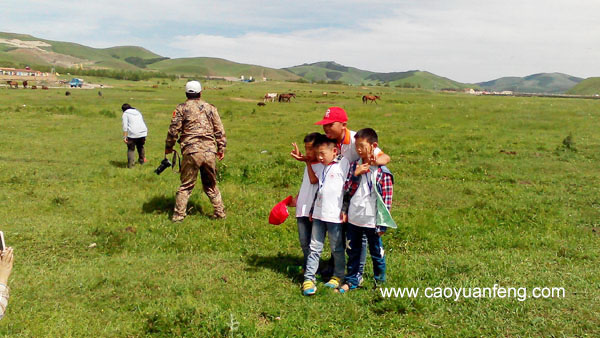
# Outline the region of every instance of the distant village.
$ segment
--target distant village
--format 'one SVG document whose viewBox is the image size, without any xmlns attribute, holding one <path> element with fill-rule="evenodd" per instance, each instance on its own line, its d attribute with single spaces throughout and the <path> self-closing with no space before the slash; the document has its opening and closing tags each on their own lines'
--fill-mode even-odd
<svg viewBox="0 0 600 338">
<path fill-rule="evenodd" d="M 514 95 L 513 91 L 507 91 L 509 90 L 501 91 L 494 91 L 480 90 L 471 88 L 459 89 L 449 88 L 445 88 L 440 91 L 447 92 L 461 92 L 461 91 L 467 94 L 476 95 L 495 95 L 506 96 L 510 96 Z"/>
<path fill-rule="evenodd" d="M 15 79 L 24 80 L 52 81 L 56 80 L 56 75 L 52 73 L 39 71 L 34 70 L 29 67 L 25 67 L 24 69 L 10 68 L 0 68 L 0 79 L 9 80 L 17 80 Z"/>
</svg>

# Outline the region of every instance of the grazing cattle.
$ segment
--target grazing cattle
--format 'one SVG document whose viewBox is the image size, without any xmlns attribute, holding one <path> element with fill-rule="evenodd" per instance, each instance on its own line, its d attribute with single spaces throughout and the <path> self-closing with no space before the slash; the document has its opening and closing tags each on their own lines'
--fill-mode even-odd
<svg viewBox="0 0 600 338">
<path fill-rule="evenodd" d="M 278 95 L 277 93 L 268 93 L 264 95 L 263 102 L 266 102 L 267 100 L 271 100 L 271 102 L 274 102 Z"/>
<path fill-rule="evenodd" d="M 49 88 L 47 86 L 43 85 L 42 88 L 42 90 L 48 90 Z"/>
<path fill-rule="evenodd" d="M 380 99 L 380 96 L 374 95 L 375 96 L 370 95 L 366 95 L 362 97 L 362 101 L 363 103 L 367 103 L 368 101 L 375 102 L 377 105 L 377 99 Z"/>
<path fill-rule="evenodd" d="M 6 81 L 10 88 L 16 88 L 14 89 L 18 88 L 18 82 L 14 81 Z"/>
<path fill-rule="evenodd" d="M 36 85 L 32 85 L 31 88 L 31 89 L 35 89 L 33 90 L 37 89 L 37 86 Z"/>
<path fill-rule="evenodd" d="M 296 97 L 295 93 L 288 93 L 286 94 L 280 94 L 278 100 L 278 102 L 290 102 L 290 100 L 292 97 L 295 98 L 297 98 Z"/>
<path fill-rule="evenodd" d="M 22 83 L 24 88 L 26 89 L 28 84 L 28 81 L 23 81 Z"/>
<path fill-rule="evenodd" d="M 152 88 L 158 88 L 158 85 L 154 84 L 156 85 L 152 85 Z"/>
<path fill-rule="evenodd" d="M 266 106 L 266 103 L 262 102 L 258 102 L 257 105 L 260 106 Z"/>
</svg>

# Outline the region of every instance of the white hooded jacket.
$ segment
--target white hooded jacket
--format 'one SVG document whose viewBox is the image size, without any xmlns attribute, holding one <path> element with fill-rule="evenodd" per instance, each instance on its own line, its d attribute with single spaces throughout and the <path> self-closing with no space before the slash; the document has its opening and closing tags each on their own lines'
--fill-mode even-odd
<svg viewBox="0 0 600 338">
<path fill-rule="evenodd" d="M 127 133 L 127 138 L 137 138 L 146 137 L 148 132 L 147 127 L 144 122 L 142 114 L 138 110 L 134 108 L 130 108 L 123 112 L 122 119 L 123 127 L 123 131 Z"/>
</svg>

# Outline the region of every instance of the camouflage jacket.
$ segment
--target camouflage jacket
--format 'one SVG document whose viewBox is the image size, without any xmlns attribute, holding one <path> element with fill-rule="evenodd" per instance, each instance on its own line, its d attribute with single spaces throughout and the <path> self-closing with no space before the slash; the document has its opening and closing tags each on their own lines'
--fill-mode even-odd
<svg viewBox="0 0 600 338">
<path fill-rule="evenodd" d="M 185 103 L 179 104 L 174 111 L 166 140 L 166 149 L 172 149 L 176 141 L 180 143 L 183 154 L 189 154 L 208 151 L 221 153 L 225 151 L 226 143 L 225 131 L 216 107 L 200 99 L 188 99 Z"/>
</svg>

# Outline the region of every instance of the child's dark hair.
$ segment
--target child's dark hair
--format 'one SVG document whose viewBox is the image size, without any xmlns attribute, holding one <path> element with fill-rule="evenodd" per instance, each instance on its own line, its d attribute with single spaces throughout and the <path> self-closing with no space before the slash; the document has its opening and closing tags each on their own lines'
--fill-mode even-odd
<svg viewBox="0 0 600 338">
<path fill-rule="evenodd" d="M 308 134 L 304 137 L 304 143 L 314 143 L 316 139 L 322 135 L 323 134 L 317 133 L 319 132 L 316 132 Z"/>
<path fill-rule="evenodd" d="M 322 145 L 328 145 L 335 146 L 337 141 L 329 138 L 325 135 L 321 134 L 313 141 L 313 147 L 318 147 Z"/>
<path fill-rule="evenodd" d="M 201 97 L 201 93 L 186 93 L 186 98 L 189 99 L 197 99 Z"/>
<path fill-rule="evenodd" d="M 364 139 L 371 144 L 378 142 L 378 136 L 374 129 L 370 128 L 365 128 L 358 131 L 357 132 L 354 137 L 356 139 Z"/>
<path fill-rule="evenodd" d="M 121 108 L 122 108 L 122 111 L 125 112 L 127 110 L 132 108 L 128 103 L 124 103 Z"/>
</svg>

